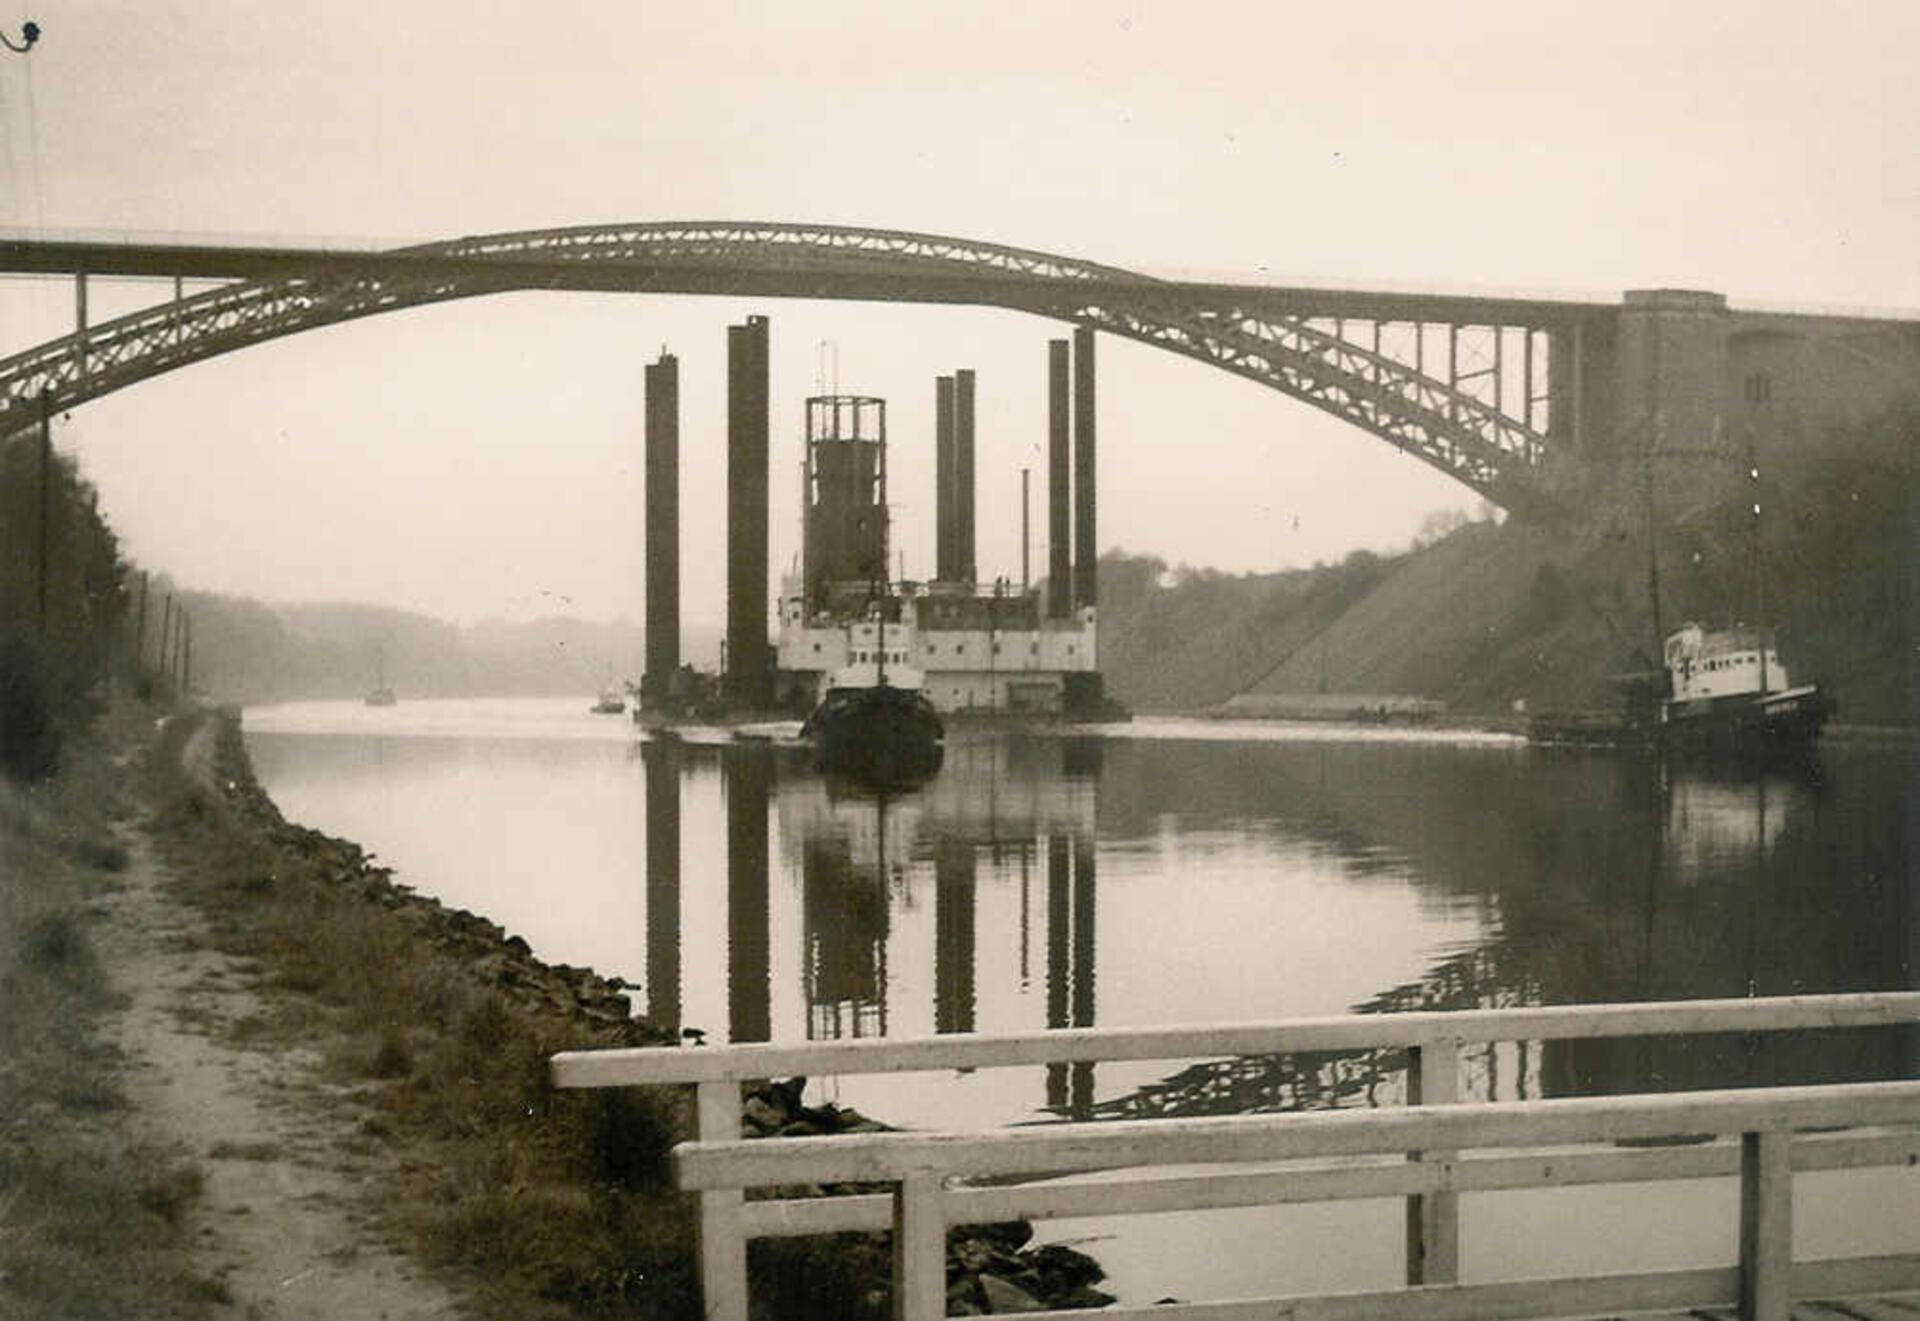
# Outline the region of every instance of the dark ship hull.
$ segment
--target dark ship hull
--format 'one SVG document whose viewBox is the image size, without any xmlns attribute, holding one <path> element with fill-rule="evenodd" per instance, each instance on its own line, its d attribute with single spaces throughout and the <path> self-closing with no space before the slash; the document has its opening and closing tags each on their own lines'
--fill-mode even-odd
<svg viewBox="0 0 1920 1321">
<path fill-rule="evenodd" d="M 881 786 L 918 782 L 938 771 L 943 755 L 944 726 L 932 705 L 920 692 L 881 684 L 869 687 L 830 689 L 803 725 L 800 734 L 813 742 L 816 763 L 822 771 Z"/>
<path fill-rule="evenodd" d="M 1736 756 L 1761 756 L 1804 751 L 1812 746 L 1835 707 L 1833 701 L 1815 685 L 1783 692 L 1667 703 L 1658 731 L 1660 745 L 1671 751 Z"/>
</svg>

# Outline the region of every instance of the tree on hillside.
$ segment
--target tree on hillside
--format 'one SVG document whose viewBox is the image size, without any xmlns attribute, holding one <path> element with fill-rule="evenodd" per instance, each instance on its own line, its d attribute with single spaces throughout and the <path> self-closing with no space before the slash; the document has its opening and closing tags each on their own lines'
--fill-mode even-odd
<svg viewBox="0 0 1920 1321">
<path fill-rule="evenodd" d="M 62 730 L 89 717 L 98 704 L 101 687 L 124 654 L 128 605 L 127 572 L 115 536 L 98 513 L 96 492 L 78 474 L 71 459 L 44 451 L 40 433 L 36 429 L 0 441 L 0 613 L 0 769 L 14 779 L 37 779 L 55 769 Z"/>
</svg>

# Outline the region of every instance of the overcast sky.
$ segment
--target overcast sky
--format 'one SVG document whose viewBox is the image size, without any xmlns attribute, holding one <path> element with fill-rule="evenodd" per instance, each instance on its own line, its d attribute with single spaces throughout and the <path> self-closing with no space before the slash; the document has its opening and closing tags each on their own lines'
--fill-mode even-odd
<svg viewBox="0 0 1920 1321">
<path fill-rule="evenodd" d="M 1739 301 L 1920 308 L 1920 3 L 1703 2 L 1216 4 L 882 3 L 309 3 L 302 0 L 0 0 L 10 36 L 31 16 L 45 33 L 29 58 L 0 52 L 0 227 L 13 235 L 115 233 L 381 245 L 522 228 L 691 217 L 843 222 L 992 239 L 1166 275 L 1598 296 L 1651 285 L 1719 289 Z M 1019 467 L 1035 466 L 1035 528 L 1042 529 L 1045 343 L 1061 326 L 1008 313 L 885 306 L 526 294 L 404 312 L 284 339 L 153 380 L 75 410 L 56 442 L 80 457 L 133 556 L 192 585 L 274 598 L 372 600 L 454 617 L 641 613 L 641 367 L 667 345 L 683 362 L 683 605 L 691 621 L 723 617 L 724 326 L 754 311 L 772 317 L 775 571 L 796 554 L 800 409 L 832 341 L 842 388 L 890 398 L 896 541 L 911 576 L 931 570 L 933 377 L 963 365 L 980 373 L 979 540 L 983 574 L 1019 574 Z M 1271 391 L 1167 354 L 1101 339 L 1101 544 L 1242 572 L 1404 546 L 1431 511 L 1475 505 L 1472 493 L 1363 433 Z M 0 354 L 69 330 L 68 287 L 0 279 Z M 94 286 L 96 319 L 157 299 L 155 285 Z"/>
</svg>

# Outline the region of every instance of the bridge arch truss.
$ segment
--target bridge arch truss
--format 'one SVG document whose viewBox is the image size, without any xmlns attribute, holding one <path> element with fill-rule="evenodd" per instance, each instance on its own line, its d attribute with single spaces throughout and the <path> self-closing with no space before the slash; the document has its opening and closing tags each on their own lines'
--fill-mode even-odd
<svg viewBox="0 0 1920 1321">
<path fill-rule="evenodd" d="M 519 290 L 550 289 L 957 303 L 1000 307 L 1100 329 L 1235 373 L 1346 420 L 1510 508 L 1538 491 L 1537 473 L 1566 410 L 1552 366 L 1565 312 L 1530 313 L 1528 304 L 1168 281 L 1076 259 L 956 238 L 854 227 L 734 222 L 654 222 L 481 236 L 378 253 L 285 250 L 0 243 L 0 266 L 77 275 L 82 309 L 87 274 L 230 278 L 229 283 L 98 324 L 80 324 L 75 332 L 0 360 L 0 435 L 156 375 L 270 339 L 403 308 Z"/>
</svg>

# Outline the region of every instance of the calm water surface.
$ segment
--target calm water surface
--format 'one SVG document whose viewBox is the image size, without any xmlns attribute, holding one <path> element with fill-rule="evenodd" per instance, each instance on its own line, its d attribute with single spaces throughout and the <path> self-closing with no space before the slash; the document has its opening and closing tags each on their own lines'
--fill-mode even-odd
<svg viewBox="0 0 1920 1321">
<path fill-rule="evenodd" d="M 1813 768 L 1746 776 L 1672 772 L 1602 755 L 1543 754 L 1501 737 L 1144 720 L 1098 737 L 959 735 L 930 785 L 883 802 L 825 782 L 782 740 L 641 743 L 625 718 L 588 715 L 585 701 L 416 701 L 380 711 L 352 703 L 302 703 L 248 710 L 245 722 L 260 778 L 290 819 L 362 842 L 417 890 L 491 917 L 547 958 L 625 978 L 640 1012 L 724 1040 L 782 1040 L 1255 1019 L 1331 1013 L 1915 987 L 1916 928 L 1909 753 L 1833 744 Z M 815 1092 L 901 1125 L 932 1127 L 1070 1117 L 1194 1115 L 1395 1101 L 1403 1092 L 1404 1057 L 1382 1052 L 1331 1058 L 1100 1064 L 815 1083 Z M 1128 1301 L 1393 1285 L 1400 1274 L 1400 1205 L 1360 1203 L 1055 1223 L 1042 1236 L 1087 1242 Z M 1730 1181 L 1463 1197 L 1463 1258 L 1468 1279 L 1728 1263 L 1738 1222 Z M 1913 1032 L 1849 1032 L 1783 1043 L 1736 1040 L 1504 1045 L 1467 1059 L 1473 1094 L 1505 1098 L 1737 1084 L 1905 1077 L 1920 1071 Z M 1920 1247 L 1920 1174 L 1801 1175 L 1796 1232 L 1799 1255 L 1815 1257 Z"/>
</svg>

